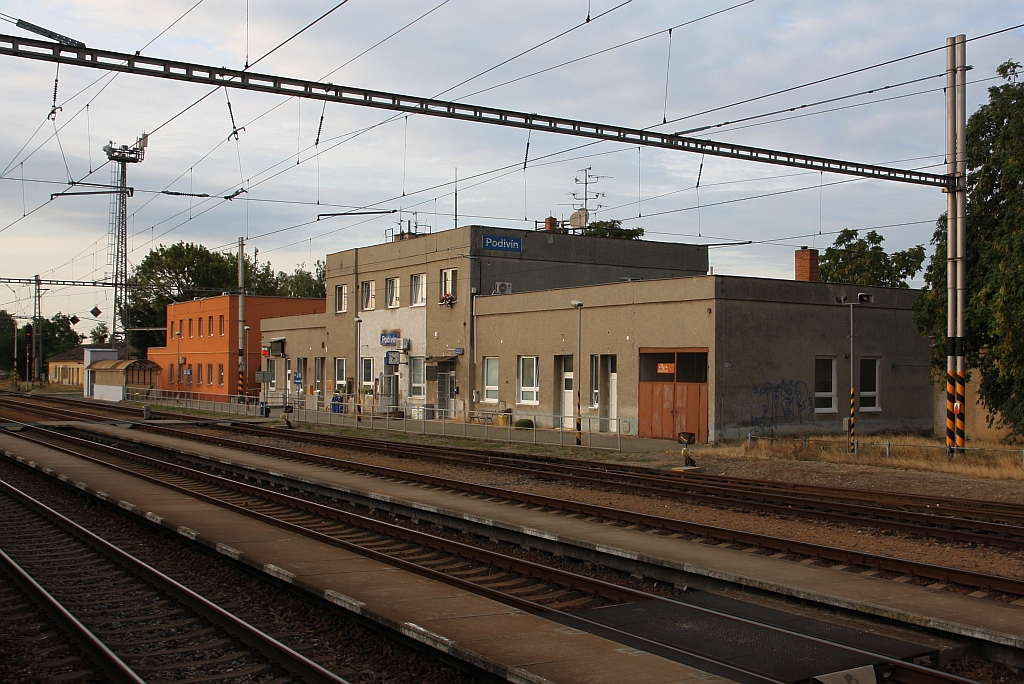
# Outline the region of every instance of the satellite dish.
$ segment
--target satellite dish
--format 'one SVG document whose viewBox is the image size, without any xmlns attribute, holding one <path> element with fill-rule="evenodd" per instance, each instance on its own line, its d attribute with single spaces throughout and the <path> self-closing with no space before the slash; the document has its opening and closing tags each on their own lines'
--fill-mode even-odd
<svg viewBox="0 0 1024 684">
<path fill-rule="evenodd" d="M 588 225 L 589 214 L 588 210 L 584 208 L 576 211 L 571 215 L 569 222 L 572 228 L 577 229 L 583 229 Z"/>
</svg>

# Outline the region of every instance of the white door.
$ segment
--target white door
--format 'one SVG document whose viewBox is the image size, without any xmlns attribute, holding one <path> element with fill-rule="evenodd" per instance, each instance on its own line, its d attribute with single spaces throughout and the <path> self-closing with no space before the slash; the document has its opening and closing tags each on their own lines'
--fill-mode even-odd
<svg viewBox="0 0 1024 684">
<path fill-rule="evenodd" d="M 563 394 L 562 403 L 563 427 L 573 429 L 575 425 L 574 416 L 575 411 L 574 406 L 574 389 L 573 356 L 562 356 L 562 384 Z"/>
<path fill-rule="evenodd" d="M 608 417 L 611 419 L 617 419 L 617 377 L 617 373 L 609 373 L 608 392 Z M 617 430 L 617 420 L 612 420 L 609 427 L 614 430 Z"/>
</svg>

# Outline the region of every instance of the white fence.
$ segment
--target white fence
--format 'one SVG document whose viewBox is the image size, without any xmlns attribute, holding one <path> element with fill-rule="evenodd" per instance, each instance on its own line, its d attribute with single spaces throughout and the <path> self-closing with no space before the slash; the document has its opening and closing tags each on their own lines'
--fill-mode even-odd
<svg viewBox="0 0 1024 684">
<path fill-rule="evenodd" d="M 189 392 L 172 392 L 128 387 L 126 391 L 126 401 L 251 417 L 283 417 L 291 421 L 356 429 L 368 429 L 505 442 L 568 446 L 621 451 L 621 436 L 635 431 L 635 420 L 582 415 L 579 441 L 576 434 L 574 417 L 555 414 L 508 411 L 481 411 L 438 409 L 428 404 L 408 402 L 400 406 L 382 406 L 370 395 L 336 395 L 326 398 L 315 395 L 302 395 L 290 398 L 287 407 L 280 402 L 270 405 L 254 396 L 224 395 Z"/>
</svg>

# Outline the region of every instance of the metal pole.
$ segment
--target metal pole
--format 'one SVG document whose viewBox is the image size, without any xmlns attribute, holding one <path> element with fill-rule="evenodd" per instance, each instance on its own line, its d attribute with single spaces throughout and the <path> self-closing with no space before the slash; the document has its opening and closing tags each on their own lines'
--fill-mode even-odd
<svg viewBox="0 0 1024 684">
<path fill-rule="evenodd" d="M 582 332 L 582 314 L 583 302 L 578 300 L 573 300 L 572 304 L 578 311 L 578 340 L 576 362 L 573 375 L 576 393 L 575 429 L 576 445 L 581 447 L 582 443 L 581 400 L 582 358 L 581 346 Z M 588 172 L 589 171 L 584 171 L 585 179 Z"/>
<path fill-rule="evenodd" d="M 246 382 L 246 363 L 244 346 L 245 324 L 244 298 L 245 286 L 244 259 L 244 238 L 240 237 L 238 241 L 238 287 L 239 291 L 238 306 L 239 321 L 238 326 L 238 387 L 236 392 L 240 395 L 245 394 Z"/>
<path fill-rule="evenodd" d="M 850 408 L 848 432 L 848 447 L 850 452 L 854 452 L 856 448 L 855 441 L 855 373 L 854 369 L 855 365 L 854 346 L 854 310 L 855 304 L 848 304 L 850 311 L 850 371 L 849 375 L 850 389 Z"/>
<path fill-rule="evenodd" d="M 947 346 L 946 399 L 946 449 L 951 452 L 956 447 L 955 421 L 956 386 L 955 382 L 957 337 L 956 318 L 957 303 L 956 299 L 958 232 L 957 228 L 958 212 L 956 193 L 951 189 L 947 189 Z M 946 79 L 946 157 L 947 175 L 954 176 L 956 172 L 957 143 L 956 128 L 956 54 L 954 38 L 947 38 L 946 45 L 947 68 Z"/>
<path fill-rule="evenodd" d="M 956 324 L 956 400 L 961 407 L 956 416 L 956 444 L 958 451 L 962 452 L 965 447 L 965 389 L 966 375 L 965 338 L 966 334 L 964 312 L 966 301 L 966 192 L 965 188 L 967 168 L 966 137 L 966 36 L 962 34 L 956 37 L 956 112 L 955 116 L 957 153 L 956 158 L 957 187 L 956 192 L 957 235 Z"/>
</svg>

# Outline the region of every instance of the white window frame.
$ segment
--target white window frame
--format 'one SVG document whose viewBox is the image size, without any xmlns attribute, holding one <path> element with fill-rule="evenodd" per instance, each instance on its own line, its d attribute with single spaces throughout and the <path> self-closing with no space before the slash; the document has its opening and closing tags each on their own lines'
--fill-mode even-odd
<svg viewBox="0 0 1024 684">
<path fill-rule="evenodd" d="M 595 408 L 599 406 L 600 394 L 599 390 L 600 380 L 600 355 L 590 355 L 590 407 Z"/>
<path fill-rule="evenodd" d="M 335 377 L 334 382 L 334 386 L 335 392 L 339 390 L 341 385 L 347 384 L 347 363 L 346 358 L 336 357 L 334 360 L 334 373 Z M 341 372 L 339 373 L 339 368 Z"/>
<path fill-rule="evenodd" d="M 426 306 L 427 290 L 427 276 L 425 272 L 421 274 L 413 274 L 410 278 L 410 307 Z"/>
<path fill-rule="evenodd" d="M 271 375 L 271 379 L 268 385 L 270 391 L 275 391 L 277 387 L 276 359 L 268 358 L 267 361 L 267 370 Z"/>
<path fill-rule="evenodd" d="M 837 389 L 836 376 L 836 357 L 831 357 L 820 356 L 815 358 L 814 381 L 814 413 L 838 413 Z M 831 380 L 832 392 L 817 392 L 817 362 L 820 360 L 827 360 L 831 362 L 832 376 Z M 818 398 L 829 398 L 831 403 L 831 408 L 822 407 L 820 409 L 817 405 Z"/>
<path fill-rule="evenodd" d="M 375 377 L 374 376 L 374 357 L 361 357 L 360 364 L 360 386 L 365 389 L 373 389 Z M 367 380 L 367 367 L 369 370 L 369 380 Z"/>
<path fill-rule="evenodd" d="M 498 403 L 499 399 L 500 366 L 499 357 L 483 357 L 483 403 Z M 488 383 L 492 378 L 487 377 L 493 365 L 493 383 Z"/>
<path fill-rule="evenodd" d="M 335 313 L 343 313 L 347 312 L 348 299 L 347 284 L 335 285 Z"/>
<path fill-rule="evenodd" d="M 360 304 L 363 311 L 375 310 L 375 280 L 369 280 L 360 282 Z"/>
<path fill-rule="evenodd" d="M 517 404 L 538 405 L 540 400 L 539 363 L 539 357 L 535 356 L 522 356 L 518 358 L 517 367 Z M 534 384 L 531 386 L 523 386 L 524 369 L 527 363 L 532 364 L 533 370 Z"/>
<path fill-rule="evenodd" d="M 457 299 L 457 268 L 440 269 L 440 298 L 449 295 Z"/>
<path fill-rule="evenodd" d="M 400 308 L 400 278 L 395 278 L 387 278 L 385 282 L 386 308 Z"/>
<path fill-rule="evenodd" d="M 425 399 L 426 395 L 426 386 L 425 357 L 409 357 L 409 398 L 421 399 Z"/>
<path fill-rule="evenodd" d="M 880 359 L 877 357 L 860 357 L 860 364 L 862 365 L 864 361 L 873 361 L 875 373 L 875 390 L 872 392 L 864 392 L 862 388 L 858 393 L 858 412 L 867 413 L 881 412 L 880 399 Z M 874 406 L 862 406 L 863 398 L 870 398 L 874 400 Z M 862 374 L 857 378 L 862 380 Z M 861 388 L 864 383 L 861 382 Z M 862 373 L 862 369 L 858 369 Z"/>
</svg>

